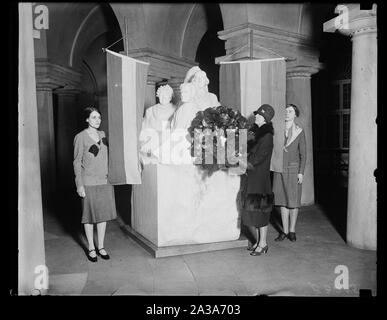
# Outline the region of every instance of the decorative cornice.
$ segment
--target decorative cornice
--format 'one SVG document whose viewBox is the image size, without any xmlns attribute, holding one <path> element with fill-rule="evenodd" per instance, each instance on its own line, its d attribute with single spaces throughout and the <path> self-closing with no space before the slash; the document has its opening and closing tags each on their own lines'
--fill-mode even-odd
<svg viewBox="0 0 387 320">
<path fill-rule="evenodd" d="M 184 77 L 188 69 L 198 64 L 193 61 L 180 57 L 174 56 L 170 54 L 157 51 L 151 48 L 146 47 L 141 49 L 129 50 L 128 55 L 134 58 L 150 63 L 149 74 L 153 76 L 158 77 L 165 79 L 169 79 L 172 77 Z"/>
<path fill-rule="evenodd" d="M 140 60 L 146 61 L 144 60 L 147 58 L 151 58 L 156 59 L 165 62 L 171 63 L 185 67 L 189 68 L 197 64 L 195 62 L 185 58 L 181 57 L 174 56 L 167 53 L 159 52 L 152 48 L 142 48 L 140 49 L 128 50 L 128 55 L 134 58 L 146 58 Z"/>
<path fill-rule="evenodd" d="M 164 78 L 156 77 L 158 76 L 148 75 L 147 80 L 147 84 L 150 85 L 154 85 L 159 82 L 164 80 L 162 79 Z"/>
<path fill-rule="evenodd" d="M 60 96 L 74 96 L 80 92 L 78 88 L 75 87 L 70 85 L 66 85 L 65 87 L 59 88 L 54 91 L 55 93 L 56 94 Z"/>
<path fill-rule="evenodd" d="M 59 87 L 63 87 L 69 85 L 76 87 L 80 84 L 81 74 L 72 69 L 68 68 L 52 63 L 45 59 L 36 59 L 35 62 L 36 78 L 37 88 L 42 89 L 54 89 Z"/>
<path fill-rule="evenodd" d="M 260 25 L 252 23 L 246 23 L 241 25 L 218 32 L 219 39 L 223 40 L 227 40 L 233 37 L 238 36 L 242 34 L 249 34 L 252 29 L 254 36 L 259 36 L 264 38 L 293 44 L 297 45 L 314 46 L 315 44 L 311 38 L 301 34 L 288 31 L 281 29 Z"/>
</svg>

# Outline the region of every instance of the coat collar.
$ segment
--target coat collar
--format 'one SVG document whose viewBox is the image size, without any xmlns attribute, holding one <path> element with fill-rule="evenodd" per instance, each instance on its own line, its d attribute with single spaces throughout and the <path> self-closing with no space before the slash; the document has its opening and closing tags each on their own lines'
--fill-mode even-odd
<svg viewBox="0 0 387 320">
<path fill-rule="evenodd" d="M 288 134 L 288 138 L 286 144 L 284 145 L 284 149 L 287 153 L 287 149 L 286 149 L 297 137 L 302 131 L 303 129 L 295 123 L 293 123 L 293 124 L 289 129 Z"/>
<path fill-rule="evenodd" d="M 254 124 L 249 131 L 250 131 L 254 134 L 254 138 L 250 141 L 248 141 L 248 147 L 250 148 L 254 146 L 258 142 L 260 138 L 262 138 L 265 134 L 270 133 L 274 135 L 274 130 L 272 124 L 273 123 L 266 123 L 264 124 L 260 127 L 254 123 Z"/>
</svg>

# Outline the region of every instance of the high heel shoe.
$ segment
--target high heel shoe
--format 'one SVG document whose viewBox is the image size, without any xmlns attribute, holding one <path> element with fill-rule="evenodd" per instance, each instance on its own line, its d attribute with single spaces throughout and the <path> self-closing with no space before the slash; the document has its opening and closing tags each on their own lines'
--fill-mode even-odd
<svg viewBox="0 0 387 320">
<path fill-rule="evenodd" d="M 262 254 L 266 254 L 268 251 L 268 245 L 267 245 L 264 247 L 257 246 L 250 254 L 250 255 L 254 256 L 258 256 Z M 257 250 L 258 248 L 262 250 L 258 251 Z"/>
<path fill-rule="evenodd" d="M 249 251 L 253 251 L 257 248 L 258 244 L 258 243 L 253 244 L 255 245 L 248 245 L 248 247 L 246 249 Z"/>
<path fill-rule="evenodd" d="M 105 255 L 101 254 L 101 252 L 99 251 L 103 250 L 107 251 L 103 248 L 99 248 L 101 249 L 98 249 L 98 254 L 101 258 L 105 260 L 109 260 L 110 258 L 111 257 L 107 254 L 103 254 Z"/>
<path fill-rule="evenodd" d="M 90 253 L 94 251 L 95 252 L 96 250 L 94 249 L 90 249 L 92 250 L 88 250 L 87 257 L 89 261 L 93 262 L 97 262 L 97 256 L 94 257 L 90 256 Z"/>
</svg>

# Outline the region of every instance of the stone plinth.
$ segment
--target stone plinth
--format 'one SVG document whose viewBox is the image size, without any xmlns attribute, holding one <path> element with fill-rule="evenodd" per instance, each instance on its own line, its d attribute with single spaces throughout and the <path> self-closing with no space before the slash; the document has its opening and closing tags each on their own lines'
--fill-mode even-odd
<svg viewBox="0 0 387 320">
<path fill-rule="evenodd" d="M 144 166 L 142 174 L 142 184 L 133 186 L 132 205 L 132 229 L 156 247 L 167 247 L 174 246 L 204 244 L 238 240 L 240 236 L 240 220 L 237 205 L 237 196 L 240 185 L 240 177 L 230 175 L 226 172 L 222 171 L 215 172 L 212 176 L 203 178 L 201 169 L 193 165 L 149 164 Z M 241 245 L 245 245 L 244 241 Z"/>
</svg>

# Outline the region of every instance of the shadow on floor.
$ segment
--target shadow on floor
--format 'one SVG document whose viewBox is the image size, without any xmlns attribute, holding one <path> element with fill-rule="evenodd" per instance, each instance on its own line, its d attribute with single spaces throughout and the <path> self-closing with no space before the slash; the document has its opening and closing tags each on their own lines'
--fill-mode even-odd
<svg viewBox="0 0 387 320">
<path fill-rule="evenodd" d="M 81 200 L 73 188 L 66 188 L 64 187 L 57 191 L 51 204 L 44 209 L 44 218 L 54 218 L 58 225 L 63 231 L 63 232 L 71 236 L 74 240 L 83 250 L 87 250 L 84 234 L 83 224 L 81 222 L 82 213 Z M 132 190 L 131 185 L 114 186 L 117 213 L 127 225 L 131 225 L 131 192 Z"/>
<path fill-rule="evenodd" d="M 132 189 L 132 185 L 116 185 L 114 187 L 116 206 L 117 213 L 122 219 L 125 224 L 131 226 L 131 201 Z"/>
<path fill-rule="evenodd" d="M 323 180 L 323 178 L 315 179 L 315 202 L 319 205 L 322 210 L 324 214 L 330 221 L 343 240 L 346 241 L 347 210 L 347 195 L 348 191 L 347 187 L 340 186 L 340 182 L 333 177 L 327 181 L 327 179 Z"/>
<path fill-rule="evenodd" d="M 84 250 L 86 250 L 86 244 L 83 238 L 83 227 L 81 223 L 81 201 L 79 197 L 73 189 L 62 188 L 57 190 L 56 191 L 50 204 L 51 205 L 43 208 L 43 216 L 46 221 L 52 219 L 56 222 L 55 224 L 66 234 L 70 235 L 79 246 Z M 46 230 L 46 222 L 45 224 L 45 231 L 50 232 L 52 230 Z"/>
</svg>

